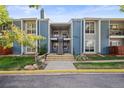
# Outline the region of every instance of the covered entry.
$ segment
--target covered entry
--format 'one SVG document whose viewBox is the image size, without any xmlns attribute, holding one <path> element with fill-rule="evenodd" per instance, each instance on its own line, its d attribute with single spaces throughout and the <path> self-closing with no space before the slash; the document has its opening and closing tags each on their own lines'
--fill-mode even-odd
<svg viewBox="0 0 124 93">
<path fill-rule="evenodd" d="M 62 54 L 67 53 L 71 53 L 71 37 L 70 32 L 71 34 L 70 30 L 71 26 L 70 28 L 70 24 L 66 23 L 53 23 L 49 26 L 51 27 L 50 30 L 51 28 L 50 33 L 50 52 L 53 53 Z"/>
</svg>

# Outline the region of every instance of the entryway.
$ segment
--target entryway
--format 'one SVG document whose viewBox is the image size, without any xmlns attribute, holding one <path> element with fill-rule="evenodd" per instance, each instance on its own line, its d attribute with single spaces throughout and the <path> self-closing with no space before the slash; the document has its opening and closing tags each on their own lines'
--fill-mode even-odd
<svg viewBox="0 0 124 93">
<path fill-rule="evenodd" d="M 52 61 L 69 61 L 73 62 L 74 60 L 74 56 L 72 54 L 68 54 L 67 52 L 67 54 L 59 55 L 55 53 L 50 53 L 49 55 L 48 53 L 46 60 L 47 62 Z"/>
<path fill-rule="evenodd" d="M 73 64 L 74 60 L 74 56 L 71 54 L 66 53 L 68 54 L 58 55 L 55 53 L 51 53 L 53 54 L 48 54 L 47 58 L 46 59 L 47 66 L 46 66 L 45 70 L 60 70 L 64 69 L 62 70 L 71 69 L 76 69 Z"/>
</svg>

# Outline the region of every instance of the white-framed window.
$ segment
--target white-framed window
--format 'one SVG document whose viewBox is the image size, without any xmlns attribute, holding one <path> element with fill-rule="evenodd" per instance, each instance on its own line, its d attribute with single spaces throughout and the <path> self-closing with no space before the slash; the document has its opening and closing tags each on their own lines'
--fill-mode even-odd
<svg viewBox="0 0 124 93">
<path fill-rule="evenodd" d="M 86 21 L 85 26 L 85 33 L 88 34 L 94 34 L 95 32 L 95 22 L 93 21 Z"/>
<path fill-rule="evenodd" d="M 53 37 L 59 37 L 59 32 L 58 31 L 54 31 L 53 33 Z"/>
<path fill-rule="evenodd" d="M 110 41 L 110 45 L 113 46 L 120 46 L 121 45 L 121 41 L 117 40 L 113 41 Z"/>
<path fill-rule="evenodd" d="M 32 22 L 26 22 L 25 25 L 25 29 L 27 34 L 32 34 L 36 35 L 36 22 L 34 21 Z M 26 47 L 26 53 L 32 53 L 36 52 L 36 48 Z M 34 43 L 36 47 L 36 42 L 34 42 Z"/>
<path fill-rule="evenodd" d="M 52 44 L 52 48 L 54 52 L 57 51 L 58 47 L 58 42 L 53 42 Z"/>
<path fill-rule="evenodd" d="M 34 22 L 26 22 L 26 28 L 27 34 L 36 34 L 36 23 Z"/>
<path fill-rule="evenodd" d="M 62 31 L 62 35 L 64 38 L 68 38 L 68 32 L 66 31 Z"/>
<path fill-rule="evenodd" d="M 117 24 L 110 24 L 110 29 L 118 29 L 119 27 L 119 25 Z"/>
<path fill-rule="evenodd" d="M 85 52 L 94 52 L 95 50 L 95 44 L 94 40 L 86 40 L 85 43 Z"/>
</svg>

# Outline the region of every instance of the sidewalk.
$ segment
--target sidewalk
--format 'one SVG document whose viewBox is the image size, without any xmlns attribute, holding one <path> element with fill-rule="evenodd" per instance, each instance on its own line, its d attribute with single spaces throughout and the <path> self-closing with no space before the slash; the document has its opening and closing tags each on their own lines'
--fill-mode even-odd
<svg viewBox="0 0 124 93">
<path fill-rule="evenodd" d="M 49 61 L 48 63 L 47 61 L 47 65 L 45 69 L 46 70 L 70 70 L 68 69 L 72 70 L 76 70 L 76 68 L 74 66 L 72 61 L 56 61 L 52 62 L 54 61 Z"/>
<path fill-rule="evenodd" d="M 124 60 L 96 60 L 92 61 L 91 59 L 91 61 L 89 60 L 87 61 L 74 61 L 77 62 L 87 62 L 85 63 L 90 62 L 124 62 Z"/>
</svg>

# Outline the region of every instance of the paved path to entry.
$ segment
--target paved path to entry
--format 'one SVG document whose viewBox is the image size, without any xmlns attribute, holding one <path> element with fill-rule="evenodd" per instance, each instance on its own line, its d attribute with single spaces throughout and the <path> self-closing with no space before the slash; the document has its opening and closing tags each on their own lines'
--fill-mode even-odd
<svg viewBox="0 0 124 93">
<path fill-rule="evenodd" d="M 76 69 L 74 66 L 72 60 L 71 62 L 69 61 L 49 61 L 51 62 L 47 62 L 47 66 L 46 66 L 45 70 L 61 70 L 72 69 L 72 70 Z"/>
</svg>

